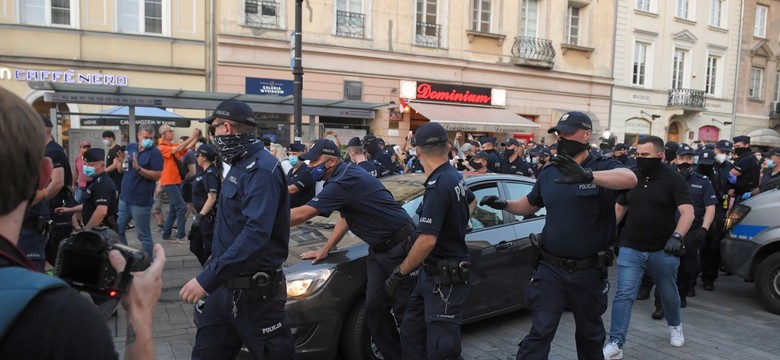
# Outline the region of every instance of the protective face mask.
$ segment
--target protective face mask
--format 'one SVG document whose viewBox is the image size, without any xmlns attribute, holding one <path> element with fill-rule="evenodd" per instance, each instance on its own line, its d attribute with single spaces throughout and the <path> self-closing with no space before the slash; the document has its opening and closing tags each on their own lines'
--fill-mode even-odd
<svg viewBox="0 0 780 360">
<path fill-rule="evenodd" d="M 102 142 L 105 145 L 103 146 L 107 146 L 110 145 L 110 141 L 107 139 L 103 139 Z"/>
<path fill-rule="evenodd" d="M 538 157 L 532 157 L 531 159 L 531 163 L 532 165 L 536 165 L 538 162 Z"/>
<path fill-rule="evenodd" d="M 315 166 L 317 167 L 311 168 L 309 169 L 312 177 L 315 182 L 321 181 L 328 169 L 327 168 L 324 162 L 322 164 Z"/>
<path fill-rule="evenodd" d="M 221 158 L 225 161 L 232 164 L 233 158 L 243 150 L 247 146 L 255 142 L 256 140 L 255 132 L 238 134 L 218 135 L 213 137 L 214 143 L 217 147 L 217 150 Z"/>
<path fill-rule="evenodd" d="M 410 149 L 408 153 L 409 153 L 410 156 L 416 156 L 417 154 L 416 148 L 411 148 L 413 149 Z"/>
<path fill-rule="evenodd" d="M 513 149 L 505 149 L 503 153 L 503 156 L 506 158 L 508 158 L 512 156 L 515 152 Z"/>
<path fill-rule="evenodd" d="M 590 149 L 590 145 L 581 143 L 577 141 L 567 139 L 560 137 L 557 143 L 558 154 L 563 155 L 574 156 L 578 154 L 583 151 Z"/>
<path fill-rule="evenodd" d="M 97 175 L 94 167 L 84 165 L 82 171 L 84 175 L 91 178 L 96 176 Z"/>
<path fill-rule="evenodd" d="M 722 153 L 715 155 L 715 159 L 717 163 L 721 164 L 726 161 L 727 157 L 727 155 Z"/>
<path fill-rule="evenodd" d="M 640 174 L 645 176 L 649 176 L 653 174 L 659 170 L 661 166 L 661 158 L 637 158 L 637 168 Z"/>
<path fill-rule="evenodd" d="M 734 150 L 736 155 L 739 156 L 741 156 L 751 151 L 750 150 L 749 148 L 735 148 Z"/>
<path fill-rule="evenodd" d="M 678 172 L 682 175 L 687 178 L 692 172 L 692 164 L 686 163 L 679 163 L 681 164 L 677 164 Z"/>
<path fill-rule="evenodd" d="M 754 157 L 759 161 L 759 164 L 762 160 L 762 156 L 760 155 L 758 155 Z"/>
<path fill-rule="evenodd" d="M 148 138 L 146 138 L 142 140 L 141 145 L 144 149 L 151 148 L 153 145 L 153 140 Z"/>
<path fill-rule="evenodd" d="M 476 162 L 472 160 L 473 161 L 469 161 L 469 165 L 475 170 L 478 170 L 482 168 L 483 166 L 484 165 L 480 162 Z"/>
<path fill-rule="evenodd" d="M 765 163 L 768 169 L 772 169 L 777 165 L 771 159 L 767 159 L 766 158 Z"/>
<path fill-rule="evenodd" d="M 293 155 L 289 157 L 288 160 L 291 166 L 295 167 L 300 162 L 298 156 Z"/>
</svg>

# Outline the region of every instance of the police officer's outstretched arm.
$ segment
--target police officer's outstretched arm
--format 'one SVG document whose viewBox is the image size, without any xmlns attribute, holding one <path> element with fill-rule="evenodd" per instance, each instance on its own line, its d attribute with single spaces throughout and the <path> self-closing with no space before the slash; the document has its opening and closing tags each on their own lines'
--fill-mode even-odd
<svg viewBox="0 0 780 360">
<path fill-rule="evenodd" d="M 129 291 L 122 296 L 121 303 L 127 314 L 127 336 L 124 358 L 129 360 L 142 359 L 152 359 L 156 357 L 152 331 L 153 313 L 161 293 L 162 284 L 161 275 L 166 259 L 165 253 L 161 244 L 154 244 L 154 258 L 151 264 L 145 271 L 133 273 L 133 279 Z M 118 273 L 124 270 L 126 261 L 118 251 L 114 250 L 109 253 L 109 258 L 112 265 Z"/>
<path fill-rule="evenodd" d="M 338 244 L 349 229 L 346 219 L 342 217 L 338 221 L 334 227 L 332 232 L 326 243 L 318 251 L 309 251 L 301 254 L 301 259 L 313 259 L 311 264 L 315 264 L 325 259 L 333 248 Z"/>
<path fill-rule="evenodd" d="M 495 209 L 504 210 L 516 215 L 531 215 L 537 212 L 541 208 L 538 206 L 532 205 L 529 201 L 527 196 L 521 198 L 517 200 L 507 200 L 501 199 L 496 195 L 490 195 L 482 198 L 479 203 L 480 207 L 486 205 Z"/>
</svg>

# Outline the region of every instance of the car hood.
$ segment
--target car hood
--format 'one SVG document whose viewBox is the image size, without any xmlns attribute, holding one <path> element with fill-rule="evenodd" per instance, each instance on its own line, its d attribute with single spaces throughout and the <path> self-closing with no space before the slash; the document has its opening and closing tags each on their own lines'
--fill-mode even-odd
<svg viewBox="0 0 780 360">
<path fill-rule="evenodd" d="M 306 252 L 319 250 L 326 242 L 328 238 L 332 233 L 333 225 L 314 224 L 304 224 L 290 229 L 290 237 L 288 255 L 287 259 L 283 265 L 286 268 L 304 262 L 310 263 L 311 260 L 305 260 L 301 259 L 301 255 Z M 333 249 L 328 257 L 323 263 L 339 263 L 353 257 L 351 256 L 346 257 L 342 256 L 351 253 L 349 250 L 360 244 L 364 244 L 361 239 L 351 232 L 347 232 L 335 249 Z M 364 256 L 366 251 L 361 251 Z"/>
</svg>

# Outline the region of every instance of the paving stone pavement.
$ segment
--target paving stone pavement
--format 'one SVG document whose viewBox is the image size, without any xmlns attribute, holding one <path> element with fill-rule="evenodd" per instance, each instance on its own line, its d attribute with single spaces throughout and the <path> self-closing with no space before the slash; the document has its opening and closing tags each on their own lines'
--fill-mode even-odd
<svg viewBox="0 0 780 360">
<path fill-rule="evenodd" d="M 688 299 L 688 307 L 682 310 L 686 344 L 681 349 L 669 346 L 669 332 L 664 320 L 652 320 L 653 300 L 636 301 L 624 350 L 624 359 L 660 360 L 664 359 L 767 359 L 780 360 L 780 316 L 767 312 L 759 302 L 753 284 L 745 282 L 735 276 L 721 276 L 716 283 L 716 291 L 708 292 L 697 288 L 697 296 Z M 154 334 L 157 360 L 189 359 L 197 330 L 193 323 L 193 305 L 183 304 L 178 298 L 178 290 L 200 271 L 200 266 L 186 245 L 162 241 L 160 234 L 154 233 L 154 242 L 162 242 L 166 251 L 167 261 L 163 275 L 163 292 L 154 316 Z M 526 309 L 463 326 L 463 358 L 476 360 L 513 359 L 519 342 L 530 330 L 530 314 Z M 573 316 L 568 312 L 563 315 L 551 350 L 550 359 L 576 359 L 575 330 Z M 121 358 L 123 352 L 126 332 L 125 313 L 120 309 L 119 315 L 107 321 Z M 611 302 L 615 289 L 614 267 L 610 273 L 610 306 L 602 318 L 609 332 Z M 131 230 L 127 235 L 131 246 L 141 247 Z"/>
</svg>

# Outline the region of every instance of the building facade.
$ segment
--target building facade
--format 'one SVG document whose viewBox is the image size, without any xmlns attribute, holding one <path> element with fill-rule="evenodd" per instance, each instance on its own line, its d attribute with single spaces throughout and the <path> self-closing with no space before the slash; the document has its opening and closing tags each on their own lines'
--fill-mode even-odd
<svg viewBox="0 0 780 360">
<path fill-rule="evenodd" d="M 669 141 L 690 143 L 694 141 L 713 142 L 723 138 L 730 138 L 734 125 L 734 101 L 738 66 L 741 0 L 668 0 L 619 0 L 617 12 L 613 101 L 611 108 L 611 127 L 621 143 L 635 144 L 640 135 L 649 134 L 659 136 Z"/>
<path fill-rule="evenodd" d="M 402 3 L 368 0 L 304 1 L 302 16 L 302 61 L 304 69 L 303 98 L 337 102 L 347 100 L 381 105 L 370 111 L 347 111 L 335 116 L 314 115 L 303 110 L 304 139 L 320 136 L 329 130 L 337 132 L 342 141 L 371 132 L 386 139 L 388 143 L 402 143 L 408 131 L 430 120 L 449 124 L 448 129 L 478 136 L 488 134 L 501 138 L 514 137 L 541 140 L 563 112 L 573 110 L 589 112 L 598 121 L 597 130 L 602 132 L 609 117 L 615 6 L 613 2 L 585 0 L 409 0 Z M 217 8 L 216 59 L 216 91 L 290 96 L 293 78 L 290 67 L 290 42 L 294 24 L 295 0 L 225 0 Z M 292 117 L 287 112 L 280 114 L 260 114 L 264 129 L 288 137 Z"/>
</svg>

